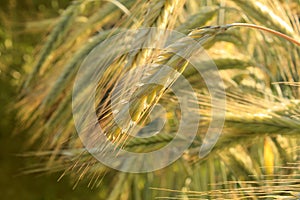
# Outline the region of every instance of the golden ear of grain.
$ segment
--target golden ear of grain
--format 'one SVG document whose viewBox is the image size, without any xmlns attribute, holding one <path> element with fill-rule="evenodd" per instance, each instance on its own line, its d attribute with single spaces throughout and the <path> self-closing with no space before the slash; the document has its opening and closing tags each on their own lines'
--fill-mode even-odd
<svg viewBox="0 0 300 200">
<path fill-rule="evenodd" d="M 189 30 L 195 29 L 195 28 L 204 26 L 205 24 L 215 16 L 218 10 L 218 7 L 214 6 L 208 6 L 210 7 L 205 7 L 200 9 L 197 13 L 191 16 L 183 23 L 178 27 L 175 29 L 185 34 L 187 34 L 191 31 Z"/>
<path fill-rule="evenodd" d="M 140 121 L 145 118 L 144 114 L 149 114 L 149 110 L 153 108 L 164 94 L 166 90 L 170 87 L 170 85 L 176 81 L 177 77 L 176 73 L 182 73 L 185 69 L 188 64 L 187 58 L 191 57 L 193 55 L 195 46 L 191 42 L 191 37 L 197 41 L 201 44 L 205 44 L 212 37 L 223 31 L 223 27 L 210 28 L 200 29 L 194 30 L 190 33 L 188 38 L 183 38 L 176 41 L 167 47 L 163 53 L 158 56 L 158 64 L 155 59 L 153 64 L 164 65 L 169 66 L 175 70 L 171 70 L 161 67 L 157 67 L 152 70 L 150 75 L 146 78 L 150 80 L 155 80 L 165 87 L 163 87 L 156 85 L 145 85 L 138 88 L 130 102 L 130 106 L 129 111 L 132 118 L 130 119 L 124 119 L 122 122 L 122 127 L 129 127 L 124 132 L 130 133 Z M 186 55 L 186 59 L 173 53 L 168 52 L 180 52 L 181 55 Z M 121 108 L 120 113 L 126 113 L 126 108 Z M 105 127 L 106 130 L 111 130 L 113 127 Z"/>
<path fill-rule="evenodd" d="M 281 17 L 276 14 L 273 10 L 269 9 L 266 5 L 259 1 L 251 1 L 237 0 L 233 2 L 236 3 L 245 12 L 250 16 L 262 24 L 267 24 L 268 27 L 279 31 L 285 34 L 293 36 L 295 35 L 292 27 L 284 21 L 283 21 Z"/>
<path fill-rule="evenodd" d="M 267 175 L 268 175 L 270 179 L 274 174 L 274 168 L 275 158 L 271 139 L 269 137 L 265 137 L 264 142 L 264 166 L 266 174 Z"/>
</svg>

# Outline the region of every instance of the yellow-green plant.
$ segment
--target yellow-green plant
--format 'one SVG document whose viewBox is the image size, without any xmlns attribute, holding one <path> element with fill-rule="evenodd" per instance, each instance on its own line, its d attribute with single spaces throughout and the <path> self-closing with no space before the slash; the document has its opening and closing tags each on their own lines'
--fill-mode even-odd
<svg viewBox="0 0 300 200">
<path fill-rule="evenodd" d="M 181 0 L 116 0 L 96 1 L 83 0 L 73 2 L 63 13 L 55 25 L 38 56 L 33 63 L 25 63 L 32 68 L 32 72 L 24 82 L 17 105 L 21 126 L 31 132 L 28 144 L 41 143 L 40 148 L 30 154 L 44 159 L 41 165 L 28 170 L 28 172 L 62 171 L 62 177 L 68 173 L 75 177 L 75 185 L 83 178 L 90 179 L 89 187 L 95 187 L 99 185 L 100 199 L 152 199 L 156 198 L 177 199 L 221 199 L 296 198 L 300 195 L 299 166 L 299 136 L 300 132 L 299 87 L 299 37 L 300 27 L 298 18 L 300 1 L 258 0 L 213 1 Z M 192 85 L 197 94 L 198 102 L 188 102 L 198 106 L 200 111 L 190 110 L 201 116 L 196 138 L 180 159 L 165 169 L 149 173 L 137 174 L 118 172 L 108 168 L 99 162 L 85 149 L 76 133 L 72 116 L 72 93 L 74 81 L 80 65 L 90 52 L 102 42 L 116 35 L 124 29 L 134 29 L 158 27 L 160 31 L 148 31 L 139 36 L 136 44 L 129 34 L 129 44 L 137 48 L 120 56 L 104 68 L 99 70 L 102 74 L 97 86 L 95 103 L 97 110 L 98 121 L 107 137 L 119 147 L 136 152 L 147 152 L 163 147 L 173 140 L 181 116 L 176 105 L 178 100 L 170 88 L 178 77 L 166 71 L 159 71 L 161 65 L 168 65 L 184 76 Z M 225 91 L 220 91 L 220 95 L 226 95 L 226 107 L 216 108 L 225 112 L 225 121 L 221 136 L 211 152 L 205 157 L 199 157 L 199 151 L 212 118 L 211 97 L 203 79 L 185 58 L 170 53 L 169 49 L 186 52 L 188 56 L 197 50 L 184 38 L 179 38 L 165 48 L 162 44 L 168 40 L 167 29 L 182 32 L 203 46 L 216 64 L 225 86 Z M 115 121 L 111 105 L 112 91 L 121 82 L 124 75 L 128 75 L 128 81 L 121 84 L 130 85 L 132 78 L 163 80 L 166 88 L 154 85 L 140 86 L 134 91 L 129 109 L 131 118 L 121 120 L 122 128 Z M 163 132 L 150 138 L 134 138 L 128 135 L 135 135 L 135 126 L 149 124 L 149 116 L 152 110 L 158 103 L 167 107 L 167 124 Z M 111 57 L 100 55 L 102 63 L 110 62 Z M 130 74 L 130 70 L 141 69 L 144 73 Z M 193 58 L 196 63 L 205 66 L 204 60 Z M 89 97 L 87 88 L 82 87 L 82 95 Z M 102 187 L 101 180 L 109 184 Z M 148 67 L 149 62 L 157 67 Z M 121 112 L 126 112 L 126 108 L 121 108 Z M 141 48 L 150 45 L 154 48 Z"/>
</svg>

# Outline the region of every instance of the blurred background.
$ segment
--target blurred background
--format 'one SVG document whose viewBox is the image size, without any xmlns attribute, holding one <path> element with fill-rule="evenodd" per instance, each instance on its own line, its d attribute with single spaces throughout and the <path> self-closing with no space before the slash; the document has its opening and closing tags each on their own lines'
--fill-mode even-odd
<svg viewBox="0 0 300 200">
<path fill-rule="evenodd" d="M 4 200 L 17 200 L 21 199 L 27 200 L 78 199 L 91 199 L 97 197 L 97 190 L 88 189 L 85 181 L 81 182 L 74 191 L 71 181 L 66 177 L 57 183 L 60 173 L 38 175 L 32 174 L 28 175 L 24 174 L 24 168 L 33 164 L 31 159 L 18 156 L 26 149 L 24 141 L 29 138 L 26 132 L 20 132 L 16 135 L 12 134 L 19 131 L 15 129 L 18 122 L 16 118 L 16 111 L 12 111 L 13 105 L 20 89 L 20 84 L 22 80 L 31 69 L 30 68 L 24 69 L 24 63 L 31 59 L 33 55 L 37 53 L 51 28 L 53 23 L 61 13 L 71 2 L 67 0 L 52 0 L 48 1 L 42 0 L 1 0 L 0 3 L 0 91 L 0 112 L 1 116 L 0 125 L 0 145 L 1 149 L 0 154 L 0 198 Z"/>
</svg>

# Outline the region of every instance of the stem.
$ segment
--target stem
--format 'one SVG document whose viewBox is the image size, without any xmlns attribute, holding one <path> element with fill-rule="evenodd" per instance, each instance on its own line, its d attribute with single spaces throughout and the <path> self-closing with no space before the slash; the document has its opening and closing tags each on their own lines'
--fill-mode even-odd
<svg viewBox="0 0 300 200">
<path fill-rule="evenodd" d="M 297 45 L 298 46 L 300 46 L 300 42 L 293 38 L 280 32 L 276 31 L 272 29 L 257 25 L 253 24 L 243 23 L 231 23 L 233 24 L 229 24 L 228 27 L 246 27 L 253 28 L 265 31 L 273 34 L 283 38 Z"/>
</svg>

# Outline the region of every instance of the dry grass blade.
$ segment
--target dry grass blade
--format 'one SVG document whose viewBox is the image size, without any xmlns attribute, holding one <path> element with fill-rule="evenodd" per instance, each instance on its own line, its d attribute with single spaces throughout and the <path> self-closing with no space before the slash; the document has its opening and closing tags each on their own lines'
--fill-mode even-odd
<svg viewBox="0 0 300 200">
<path fill-rule="evenodd" d="M 271 84 L 281 84 L 294 86 L 299 87 L 300 85 L 300 83 L 298 82 L 274 82 Z"/>
</svg>

